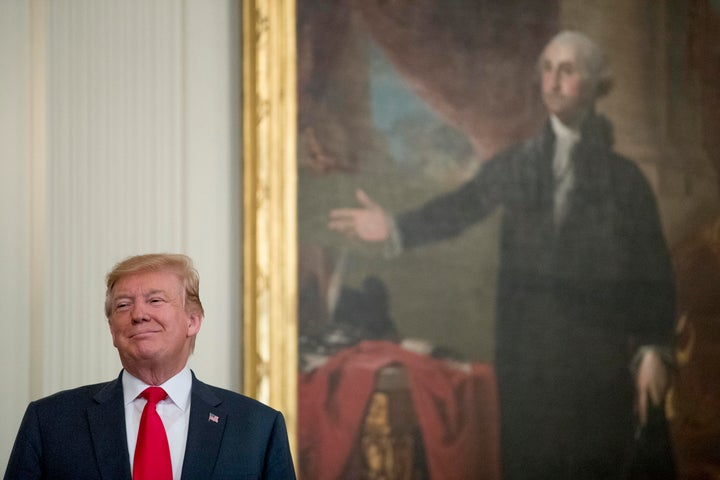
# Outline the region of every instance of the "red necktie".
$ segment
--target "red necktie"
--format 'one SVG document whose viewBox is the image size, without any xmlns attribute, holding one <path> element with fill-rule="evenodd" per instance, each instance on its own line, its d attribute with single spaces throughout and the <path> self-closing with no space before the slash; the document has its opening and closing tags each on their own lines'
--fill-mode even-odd
<svg viewBox="0 0 720 480">
<path fill-rule="evenodd" d="M 156 410 L 157 403 L 167 397 L 167 393 L 160 387 L 149 387 L 140 394 L 148 401 L 142 412 L 134 457 L 133 480 L 172 480 L 172 469 L 170 453 L 167 437 L 162 421 Z"/>
</svg>

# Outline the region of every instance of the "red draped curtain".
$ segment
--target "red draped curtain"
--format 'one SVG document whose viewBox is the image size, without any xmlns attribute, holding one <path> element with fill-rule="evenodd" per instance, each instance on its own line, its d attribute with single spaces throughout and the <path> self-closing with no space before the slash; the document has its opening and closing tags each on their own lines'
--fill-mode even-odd
<svg viewBox="0 0 720 480">
<path fill-rule="evenodd" d="M 500 2 L 492 0 L 301 0 L 298 4 L 299 86 L 301 135 L 309 155 L 300 161 L 318 171 L 355 169 L 359 161 L 358 148 L 368 148 L 368 139 L 375 135 L 368 120 L 368 67 L 361 52 L 362 37 L 367 34 L 380 47 L 408 87 L 448 123 L 466 135 L 480 158 L 485 158 L 534 131 L 543 117 L 535 80 L 535 65 L 543 45 L 558 29 L 558 6 L 556 1 L 512 0 Z M 364 139 L 361 145 L 354 144 L 352 138 Z"/>
</svg>

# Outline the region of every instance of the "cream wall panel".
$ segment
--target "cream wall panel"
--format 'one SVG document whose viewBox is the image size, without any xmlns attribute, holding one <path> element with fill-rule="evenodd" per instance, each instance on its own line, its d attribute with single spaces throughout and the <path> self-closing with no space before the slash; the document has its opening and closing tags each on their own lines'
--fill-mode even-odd
<svg viewBox="0 0 720 480">
<path fill-rule="evenodd" d="M 182 142 L 182 2 L 170 1 L 138 1 L 54 0 L 45 4 L 46 40 L 46 129 L 47 141 L 46 164 L 46 307 L 42 320 L 42 394 L 116 375 L 120 365 L 111 347 L 102 308 L 103 276 L 111 264 L 127 255 L 152 250 L 182 250 L 183 197 L 181 193 L 184 164 Z"/>
<path fill-rule="evenodd" d="M 3 267 L 0 271 L 3 331 L 10 333 L 2 337 L 2 382 L 13 390 L 0 404 L 0 431 L 11 432 L 0 436 L 0 472 L 4 470 L 14 436 L 28 401 L 64 389 L 113 378 L 120 368 L 103 313 L 104 276 L 111 265 L 129 255 L 154 251 L 181 251 L 194 257 L 201 276 L 201 292 L 207 315 L 191 364 L 202 379 L 237 391 L 240 386 L 241 247 L 240 242 L 241 207 L 239 34 L 241 27 L 238 1 L 230 0 L 3 0 L 0 4 L 0 154 L 2 165 L 0 180 Z"/>
<path fill-rule="evenodd" d="M 0 257 L 2 264 L 0 271 L 0 331 L 0 381 L 3 385 L 0 400 L 0 467 L 4 470 L 12 443 L 12 435 L 5 432 L 15 432 L 19 424 L 19 416 L 27 404 L 30 381 L 30 248 L 31 159 L 30 154 L 31 97 L 30 92 L 30 11 L 28 2 L 14 1 L 1 1 L 0 6 L 0 103 L 0 226 Z"/>
<path fill-rule="evenodd" d="M 186 58 L 183 75 L 185 82 L 185 104 L 184 127 L 185 133 L 186 179 L 183 191 L 186 217 L 183 234 L 188 251 L 196 261 L 201 277 L 201 293 L 206 311 L 206 318 L 198 338 L 191 364 L 197 375 L 207 382 L 239 391 L 241 384 L 241 349 L 242 251 L 240 225 L 242 212 L 241 171 L 241 116 L 240 13 L 241 1 L 187 0 L 185 4 L 185 26 Z"/>
</svg>

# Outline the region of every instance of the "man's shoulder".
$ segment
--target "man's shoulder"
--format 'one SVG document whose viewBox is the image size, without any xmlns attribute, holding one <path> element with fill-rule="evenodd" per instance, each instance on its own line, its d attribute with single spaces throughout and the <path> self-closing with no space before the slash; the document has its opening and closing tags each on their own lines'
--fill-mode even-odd
<svg viewBox="0 0 720 480">
<path fill-rule="evenodd" d="M 495 156 L 503 159 L 515 159 L 519 160 L 537 157 L 543 150 L 549 140 L 545 131 L 533 136 L 522 140 L 512 144 L 500 152 Z"/>
<path fill-rule="evenodd" d="M 214 395 L 222 403 L 224 408 L 228 410 L 240 410 L 244 411 L 251 410 L 257 414 L 277 415 L 278 411 L 263 403 L 255 399 L 240 393 L 228 389 L 215 386 L 203 382 L 194 378 L 193 388 L 197 391 L 193 392 L 200 395 Z"/>
<path fill-rule="evenodd" d="M 507 178 L 519 175 L 523 177 L 530 175 L 537 175 L 542 163 L 542 159 L 547 157 L 548 142 L 551 141 L 544 132 L 532 137 L 528 138 L 515 143 L 507 147 L 496 154 L 487 161 L 479 172 L 479 175 L 487 175 Z"/>
<path fill-rule="evenodd" d="M 535 165 L 539 157 L 547 155 L 550 147 L 553 141 L 549 127 L 545 127 L 535 135 L 518 141 L 511 144 L 493 156 L 489 161 L 495 163 L 513 163 L 520 164 L 527 163 Z"/>
<path fill-rule="evenodd" d="M 634 184 L 639 183 L 646 184 L 648 180 L 639 165 L 639 164 L 620 153 L 613 150 L 608 150 L 605 155 L 605 168 L 613 177 L 615 181 Z"/>
<path fill-rule="evenodd" d="M 30 402 L 30 407 L 40 412 L 47 411 L 56 412 L 60 409 L 67 410 L 79 410 L 84 408 L 90 404 L 96 403 L 95 399 L 99 392 L 114 384 L 115 381 L 109 381 L 100 383 L 84 385 L 79 387 L 63 390 Z"/>
</svg>

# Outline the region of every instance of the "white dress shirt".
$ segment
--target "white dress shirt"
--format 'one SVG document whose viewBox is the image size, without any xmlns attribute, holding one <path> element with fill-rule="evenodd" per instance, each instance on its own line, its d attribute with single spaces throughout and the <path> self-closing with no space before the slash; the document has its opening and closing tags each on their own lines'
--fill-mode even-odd
<svg viewBox="0 0 720 480">
<path fill-rule="evenodd" d="M 555 149 L 553 159 L 553 171 L 555 180 L 554 207 L 554 220 L 556 227 L 562 222 L 567 212 L 567 199 L 569 192 L 573 189 L 575 181 L 575 174 L 571 160 L 571 156 L 572 150 L 580 139 L 580 132 L 565 125 L 555 116 L 550 117 L 551 126 L 555 135 Z"/>
<path fill-rule="evenodd" d="M 190 396 L 192 384 L 192 375 L 188 366 L 160 386 L 169 396 L 157 404 L 157 411 L 162 421 L 167 434 L 171 457 L 171 461 L 174 480 L 180 480 L 186 447 L 187 434 L 189 422 L 190 402 Z M 133 466 L 135 449 L 141 416 L 146 400 L 139 395 L 150 386 L 123 370 L 122 383 L 124 396 L 126 431 L 131 470 Z"/>
</svg>

